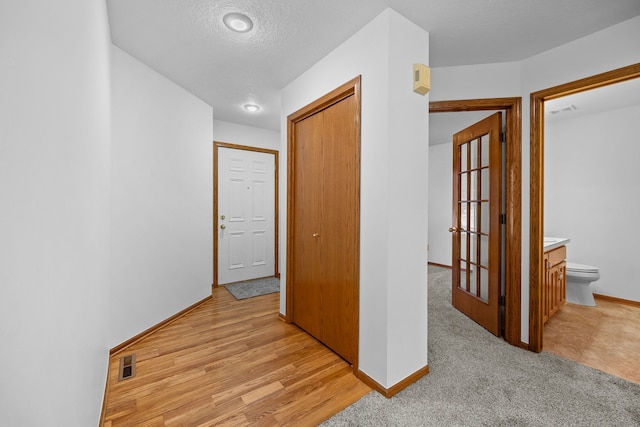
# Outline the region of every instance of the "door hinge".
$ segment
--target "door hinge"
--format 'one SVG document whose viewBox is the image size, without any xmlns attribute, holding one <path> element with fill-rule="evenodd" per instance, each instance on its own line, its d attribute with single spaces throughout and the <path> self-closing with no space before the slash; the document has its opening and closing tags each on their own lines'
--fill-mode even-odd
<svg viewBox="0 0 640 427">
<path fill-rule="evenodd" d="M 506 141 L 506 134 L 505 132 L 501 132 L 500 135 L 500 142 L 505 143 Z"/>
<path fill-rule="evenodd" d="M 500 214 L 500 217 L 499 218 L 500 224 L 506 224 L 506 214 Z"/>
</svg>

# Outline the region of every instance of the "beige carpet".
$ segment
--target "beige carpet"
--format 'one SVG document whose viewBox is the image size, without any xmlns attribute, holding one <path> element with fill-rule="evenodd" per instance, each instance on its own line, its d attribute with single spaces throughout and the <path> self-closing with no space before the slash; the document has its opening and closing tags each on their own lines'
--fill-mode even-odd
<svg viewBox="0 0 640 427">
<path fill-rule="evenodd" d="M 321 425 L 326 426 L 567 426 L 640 426 L 640 385 L 610 375 L 548 353 L 537 354 L 510 345 L 495 337 L 452 307 L 450 270 L 429 266 L 429 359 L 430 373 L 389 400 L 374 391 Z"/>
</svg>

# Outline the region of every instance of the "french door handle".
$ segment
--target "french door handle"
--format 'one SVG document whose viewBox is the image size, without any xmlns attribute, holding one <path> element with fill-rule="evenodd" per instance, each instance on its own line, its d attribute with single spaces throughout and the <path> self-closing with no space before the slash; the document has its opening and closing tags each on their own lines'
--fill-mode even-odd
<svg viewBox="0 0 640 427">
<path fill-rule="evenodd" d="M 457 232 L 460 230 L 456 227 L 451 227 L 447 230 L 450 232 Z"/>
</svg>

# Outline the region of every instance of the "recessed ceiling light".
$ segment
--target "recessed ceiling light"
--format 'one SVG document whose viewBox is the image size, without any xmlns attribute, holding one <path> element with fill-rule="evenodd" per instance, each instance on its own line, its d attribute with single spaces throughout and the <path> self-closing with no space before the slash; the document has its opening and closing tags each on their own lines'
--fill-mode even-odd
<svg viewBox="0 0 640 427">
<path fill-rule="evenodd" d="M 245 110 L 249 112 L 256 112 L 260 110 L 260 106 L 253 104 L 245 104 L 244 107 Z"/>
<path fill-rule="evenodd" d="M 246 32 L 250 31 L 253 27 L 253 23 L 250 18 L 245 15 L 238 13 L 229 13 L 223 17 L 223 21 L 226 26 L 232 30 L 238 32 Z"/>
</svg>

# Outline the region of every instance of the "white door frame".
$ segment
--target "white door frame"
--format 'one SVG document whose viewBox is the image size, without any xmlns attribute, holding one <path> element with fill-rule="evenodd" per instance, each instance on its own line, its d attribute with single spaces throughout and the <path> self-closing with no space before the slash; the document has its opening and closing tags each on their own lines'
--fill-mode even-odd
<svg viewBox="0 0 640 427">
<path fill-rule="evenodd" d="M 274 186 L 274 273 L 275 277 L 280 277 L 278 266 L 278 249 L 279 245 L 278 238 L 278 218 L 279 214 L 278 201 L 278 185 L 279 167 L 278 150 L 265 149 L 261 148 L 214 141 L 213 154 L 213 250 L 213 280 L 212 287 L 218 287 L 218 235 L 217 231 L 219 226 L 218 221 L 219 217 L 218 208 L 218 148 L 227 148 L 273 154 L 275 159 Z"/>
</svg>

